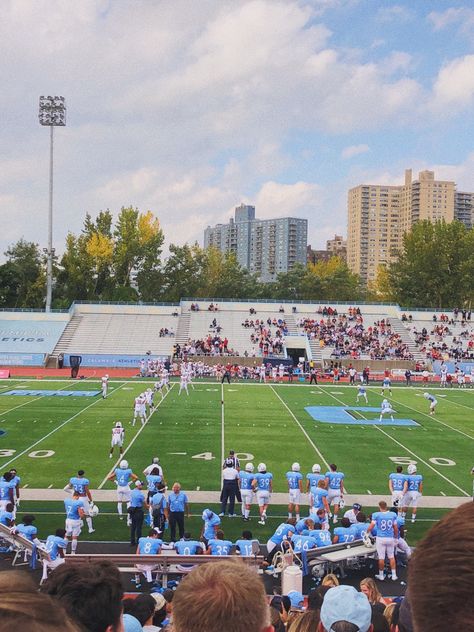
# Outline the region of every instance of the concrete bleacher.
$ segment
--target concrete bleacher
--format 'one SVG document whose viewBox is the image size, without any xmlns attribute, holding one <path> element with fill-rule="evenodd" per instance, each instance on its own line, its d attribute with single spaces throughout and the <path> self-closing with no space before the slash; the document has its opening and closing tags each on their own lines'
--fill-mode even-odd
<svg viewBox="0 0 474 632">
<path fill-rule="evenodd" d="M 69 324 L 54 350 L 53 355 L 63 354 L 125 355 L 144 354 L 150 350 L 152 355 L 170 356 L 175 341 L 175 336 L 159 336 L 160 329 L 166 328 L 176 334 L 179 317 L 172 315 L 180 310 L 175 306 L 135 306 L 76 304 Z"/>
</svg>

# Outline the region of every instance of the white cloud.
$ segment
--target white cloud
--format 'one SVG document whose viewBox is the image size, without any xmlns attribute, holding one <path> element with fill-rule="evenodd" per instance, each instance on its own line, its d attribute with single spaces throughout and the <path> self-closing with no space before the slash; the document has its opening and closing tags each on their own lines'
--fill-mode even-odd
<svg viewBox="0 0 474 632">
<path fill-rule="evenodd" d="M 454 59 L 445 65 L 439 72 L 433 87 L 433 95 L 434 97 L 433 108 L 447 115 L 451 114 L 451 108 L 458 109 L 464 108 L 472 103 L 474 96 L 474 55 L 466 55 L 466 56 Z"/>
<path fill-rule="evenodd" d="M 406 22 L 412 19 L 414 15 L 412 10 L 405 6 L 401 5 L 391 5 L 393 6 L 383 7 L 379 8 L 376 15 L 378 20 L 383 23 L 390 23 L 395 21 L 400 22 Z"/>
<path fill-rule="evenodd" d="M 358 145 L 353 145 L 346 147 L 342 150 L 341 155 L 343 159 L 349 159 L 356 156 L 369 152 L 371 150 L 367 144 L 360 144 Z"/>
</svg>

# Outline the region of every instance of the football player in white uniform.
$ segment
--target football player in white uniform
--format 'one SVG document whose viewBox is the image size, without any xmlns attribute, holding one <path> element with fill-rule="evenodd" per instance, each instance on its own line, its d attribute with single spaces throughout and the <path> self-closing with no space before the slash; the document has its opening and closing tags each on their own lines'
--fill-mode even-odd
<svg viewBox="0 0 474 632">
<path fill-rule="evenodd" d="M 123 454 L 123 450 L 124 434 L 125 431 L 122 425 L 118 420 L 112 430 L 111 446 L 110 451 L 109 458 L 112 459 L 114 449 L 117 445 L 121 456 Z"/>
<path fill-rule="evenodd" d="M 136 426 L 135 425 L 136 420 L 138 416 L 143 426 L 146 421 L 146 401 L 144 393 L 142 393 L 136 397 L 134 401 L 134 416 L 132 422 L 132 426 Z"/>
<path fill-rule="evenodd" d="M 390 403 L 387 399 L 383 399 L 381 409 L 379 421 L 382 421 L 383 416 L 386 414 L 390 414 L 391 420 L 394 421 L 393 413 L 395 412 L 392 408 Z"/>
<path fill-rule="evenodd" d="M 105 398 L 107 397 L 108 385 L 109 375 L 107 374 L 101 378 L 101 382 L 102 398 L 106 399 Z"/>
</svg>

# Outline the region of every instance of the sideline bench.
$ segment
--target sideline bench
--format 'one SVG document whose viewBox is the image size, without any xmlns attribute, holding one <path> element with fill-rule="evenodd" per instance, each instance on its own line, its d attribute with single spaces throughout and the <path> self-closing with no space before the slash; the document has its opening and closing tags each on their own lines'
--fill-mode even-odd
<svg viewBox="0 0 474 632">
<path fill-rule="evenodd" d="M 324 547 L 309 550 L 307 553 L 307 561 L 312 573 L 318 575 L 322 571 L 332 573 L 335 569 L 339 567 L 343 577 L 345 568 L 358 565 L 362 560 L 375 557 L 376 549 L 375 545 L 368 547 L 360 540 L 347 543 L 339 543 Z"/>
<path fill-rule="evenodd" d="M 142 566 L 151 565 L 156 567 L 153 572 L 157 572 L 161 577 L 163 583 L 167 583 L 169 574 L 174 574 L 183 575 L 189 572 L 191 568 L 182 568 L 187 565 L 194 566 L 209 563 L 215 563 L 224 560 L 240 560 L 252 567 L 259 568 L 264 560 L 262 555 L 248 556 L 232 555 L 228 556 L 198 555 L 178 555 L 174 550 L 156 555 L 124 554 L 87 554 L 65 555 L 66 564 L 78 564 L 82 565 L 100 561 L 108 561 L 116 565 L 122 573 L 139 573 L 136 567 L 138 565 Z"/>
<path fill-rule="evenodd" d="M 36 558 L 41 564 L 45 560 L 49 560 L 49 554 L 44 550 L 38 547 L 32 542 L 23 536 L 22 535 L 13 533 L 10 528 L 4 525 L 0 524 L 0 538 L 11 546 L 11 552 L 14 554 L 12 562 L 12 566 L 17 566 L 29 564 L 29 561 L 17 562 L 21 555 L 23 553 L 31 558 L 35 552 Z"/>
</svg>

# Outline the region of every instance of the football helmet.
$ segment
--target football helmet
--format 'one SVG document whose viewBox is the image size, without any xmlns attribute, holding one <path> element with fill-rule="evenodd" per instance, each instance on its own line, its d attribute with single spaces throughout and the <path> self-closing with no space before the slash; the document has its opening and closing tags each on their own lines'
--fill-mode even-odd
<svg viewBox="0 0 474 632">
<path fill-rule="evenodd" d="M 297 462 L 296 462 L 292 464 L 291 469 L 294 472 L 299 472 L 300 470 L 300 464 Z"/>
<path fill-rule="evenodd" d="M 252 473 L 254 470 L 254 465 L 251 463 L 247 463 L 245 467 L 245 471 Z"/>
<path fill-rule="evenodd" d="M 99 509 L 97 505 L 91 502 L 89 506 L 89 516 L 92 517 L 96 517 L 99 513 Z"/>
<path fill-rule="evenodd" d="M 407 468 L 407 471 L 409 475 L 415 474 L 417 470 L 417 468 L 415 464 L 414 463 L 410 463 Z"/>
<path fill-rule="evenodd" d="M 342 510 L 345 506 L 345 501 L 343 497 L 340 498 L 339 506 Z"/>
<path fill-rule="evenodd" d="M 312 472 L 315 473 L 320 473 L 321 471 L 321 466 L 318 464 L 314 464 L 312 467 Z"/>
<path fill-rule="evenodd" d="M 120 421 L 118 421 L 117 423 L 116 421 L 115 427 L 120 428 L 122 427 L 122 425 Z"/>
<path fill-rule="evenodd" d="M 124 458 L 120 463 L 119 465 L 120 469 L 127 469 L 128 467 L 128 460 L 127 462 Z"/>
<path fill-rule="evenodd" d="M 266 472 L 266 464 L 264 463 L 259 463 L 257 468 L 258 470 L 258 472 Z"/>
</svg>

